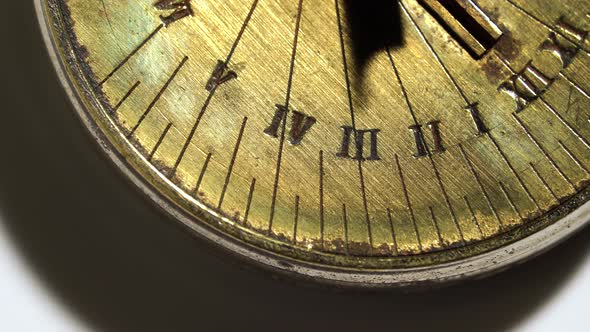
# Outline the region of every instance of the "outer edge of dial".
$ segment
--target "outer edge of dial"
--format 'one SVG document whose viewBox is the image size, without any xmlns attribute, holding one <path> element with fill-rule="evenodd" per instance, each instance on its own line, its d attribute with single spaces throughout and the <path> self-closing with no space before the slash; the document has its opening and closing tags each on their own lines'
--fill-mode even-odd
<svg viewBox="0 0 590 332">
<path fill-rule="evenodd" d="M 65 61 L 58 51 L 58 41 L 51 31 L 45 0 L 34 0 L 37 15 L 46 46 L 57 75 L 81 121 L 91 135 L 120 171 L 154 203 L 174 219 L 178 220 L 200 238 L 204 238 L 229 252 L 269 270 L 317 282 L 346 287 L 379 288 L 412 287 L 429 287 L 477 277 L 483 277 L 503 270 L 537 256 L 561 243 L 590 223 L 590 202 L 585 203 L 559 220 L 529 236 L 499 249 L 453 262 L 426 267 L 375 271 L 363 271 L 333 268 L 304 262 L 261 249 L 235 239 L 203 223 L 195 223 L 194 218 L 164 196 L 137 174 L 119 153 L 94 121 L 85 106 L 81 96 L 68 76 Z"/>
</svg>

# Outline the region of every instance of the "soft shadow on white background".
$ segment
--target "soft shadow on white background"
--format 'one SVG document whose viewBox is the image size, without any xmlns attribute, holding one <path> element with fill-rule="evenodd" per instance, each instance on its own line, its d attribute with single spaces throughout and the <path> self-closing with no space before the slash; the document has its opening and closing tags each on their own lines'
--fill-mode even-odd
<svg viewBox="0 0 590 332">
<path fill-rule="evenodd" d="M 0 53 L 3 84 L 0 124 L 0 232 L 0 331 L 80 331 L 82 324 L 92 331 L 248 331 L 498 331 L 584 331 L 587 318 L 587 297 L 590 293 L 590 231 L 586 230 L 553 251 L 533 261 L 497 276 L 431 292 L 408 294 L 389 292 L 340 292 L 278 280 L 256 269 L 247 268 L 201 241 L 196 241 L 185 231 L 168 220 L 129 185 L 100 154 L 79 123 L 54 76 L 38 33 L 31 0 L 5 2 L 4 11 L 11 14 L 0 20 L 4 49 Z M 71 319 L 75 322 L 69 328 L 59 326 Z"/>
<path fill-rule="evenodd" d="M 0 330 L 18 332 L 79 332 L 89 330 L 69 312 L 58 303 L 41 284 L 37 278 L 24 263 L 22 257 L 17 252 L 7 235 L 6 230 L 2 228 L 0 232 L 0 285 Z"/>
</svg>

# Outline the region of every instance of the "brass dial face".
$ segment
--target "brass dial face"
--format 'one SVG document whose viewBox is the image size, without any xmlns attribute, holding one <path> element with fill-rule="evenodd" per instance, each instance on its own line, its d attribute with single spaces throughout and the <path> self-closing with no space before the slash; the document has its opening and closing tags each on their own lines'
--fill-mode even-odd
<svg viewBox="0 0 590 332">
<path fill-rule="evenodd" d="M 193 230 L 239 254 L 280 270 L 347 284 L 392 285 L 452 279 L 487 272 L 541 250 L 584 223 L 563 224 L 586 200 L 586 189 L 590 176 L 590 43 L 590 0 L 497 0 L 421 0 L 375 1 L 374 6 L 348 0 L 41 0 L 39 6 L 52 48 L 84 121 L 119 165 L 156 201 Z"/>
</svg>

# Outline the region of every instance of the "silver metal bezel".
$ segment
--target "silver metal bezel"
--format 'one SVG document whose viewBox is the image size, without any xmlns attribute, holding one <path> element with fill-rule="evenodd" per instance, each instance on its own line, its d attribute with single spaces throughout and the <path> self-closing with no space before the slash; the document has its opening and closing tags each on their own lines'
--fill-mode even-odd
<svg viewBox="0 0 590 332">
<path fill-rule="evenodd" d="M 67 62 L 60 56 L 58 42 L 50 28 L 46 0 L 33 0 L 46 45 L 58 76 L 71 102 L 85 127 L 107 155 L 124 175 L 159 207 L 200 237 L 205 238 L 230 252 L 273 271 L 293 275 L 307 279 L 339 286 L 365 287 L 369 288 L 402 287 L 406 286 L 421 287 L 452 282 L 464 279 L 488 275 L 510 267 L 545 252 L 576 233 L 590 222 L 590 201 L 583 204 L 549 226 L 523 239 L 499 249 L 458 261 L 429 267 L 364 272 L 356 270 L 338 269 L 303 262 L 252 246 L 220 232 L 199 222 L 161 194 L 130 167 L 123 157 L 119 154 L 91 117 L 82 100 L 86 96 L 81 96 L 66 73 Z"/>
</svg>

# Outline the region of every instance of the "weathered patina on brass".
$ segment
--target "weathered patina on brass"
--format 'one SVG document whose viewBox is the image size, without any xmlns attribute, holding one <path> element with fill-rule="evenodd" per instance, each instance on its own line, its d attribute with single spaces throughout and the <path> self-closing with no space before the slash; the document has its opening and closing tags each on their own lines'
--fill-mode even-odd
<svg viewBox="0 0 590 332">
<path fill-rule="evenodd" d="M 283 272 L 344 285 L 385 286 L 422 285 L 488 273 L 542 252 L 584 225 L 588 219 L 587 205 L 590 175 L 590 0 L 400 0 L 394 13 L 401 29 L 395 44 L 374 48 L 360 66 L 351 36 L 350 7 L 345 0 L 37 0 L 39 15 L 55 64 L 85 125 L 112 159 L 154 201 L 197 234 L 215 242 L 238 255 Z"/>
</svg>

